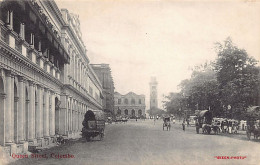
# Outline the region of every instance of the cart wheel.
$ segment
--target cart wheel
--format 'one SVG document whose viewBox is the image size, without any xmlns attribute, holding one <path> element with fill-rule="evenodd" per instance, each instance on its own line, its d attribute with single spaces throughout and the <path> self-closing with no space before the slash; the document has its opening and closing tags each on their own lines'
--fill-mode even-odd
<svg viewBox="0 0 260 165">
<path fill-rule="evenodd" d="M 247 131 L 247 137 L 249 141 L 251 137 L 251 132 Z"/>
</svg>

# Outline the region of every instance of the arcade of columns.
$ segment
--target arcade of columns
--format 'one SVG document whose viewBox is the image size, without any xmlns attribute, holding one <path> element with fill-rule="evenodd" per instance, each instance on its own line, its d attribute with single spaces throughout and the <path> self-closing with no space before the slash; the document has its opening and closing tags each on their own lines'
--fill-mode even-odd
<svg viewBox="0 0 260 165">
<path fill-rule="evenodd" d="M 1 121 L 4 121 L 4 139 L 1 139 L 1 145 L 4 145 L 14 143 L 20 143 L 24 141 L 34 142 L 37 139 L 52 137 L 57 134 L 67 135 L 73 133 L 79 132 L 81 130 L 85 112 L 87 111 L 87 105 L 77 100 L 70 96 L 66 96 L 68 105 L 65 108 L 59 107 L 60 95 L 51 89 L 28 79 L 22 76 L 17 75 L 10 70 L 2 69 L 2 76 L 0 76 L 0 80 L 3 88 L 1 95 L 1 113 L 5 115 L 1 115 Z M 62 119 L 62 109 L 65 109 L 65 123 Z M 61 128 L 64 122 L 65 127 Z"/>
</svg>

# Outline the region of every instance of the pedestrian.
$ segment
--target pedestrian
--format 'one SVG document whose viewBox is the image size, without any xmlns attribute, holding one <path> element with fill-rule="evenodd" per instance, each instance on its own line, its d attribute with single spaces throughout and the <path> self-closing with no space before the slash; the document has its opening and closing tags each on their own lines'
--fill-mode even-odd
<svg viewBox="0 0 260 165">
<path fill-rule="evenodd" d="M 230 135 L 232 132 L 232 121 L 230 121 L 232 120 L 228 121 L 228 131 Z"/>
<path fill-rule="evenodd" d="M 188 118 L 186 119 L 187 123 L 187 128 L 189 125 L 189 119 Z"/>
<path fill-rule="evenodd" d="M 136 123 L 137 121 L 137 116 L 136 118 Z"/>
<path fill-rule="evenodd" d="M 199 123 L 197 118 L 195 122 L 197 123 L 195 123 L 196 129 L 196 133 L 199 134 Z"/>
<path fill-rule="evenodd" d="M 183 131 L 185 131 L 185 122 L 182 123 Z"/>
</svg>

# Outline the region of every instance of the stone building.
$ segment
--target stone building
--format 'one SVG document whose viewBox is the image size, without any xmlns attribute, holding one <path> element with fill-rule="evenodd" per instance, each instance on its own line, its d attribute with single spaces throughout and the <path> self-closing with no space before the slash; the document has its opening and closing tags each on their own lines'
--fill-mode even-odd
<svg viewBox="0 0 260 165">
<path fill-rule="evenodd" d="M 151 82 L 149 83 L 150 87 L 150 109 L 154 108 L 157 109 L 158 107 L 158 101 L 157 97 L 158 93 L 157 92 L 157 88 L 158 82 L 156 81 L 156 77 L 151 77 Z"/>
<path fill-rule="evenodd" d="M 20 153 L 28 150 L 28 146 L 34 147 L 48 145 L 55 141 L 56 135 L 62 135 L 69 138 L 78 135 L 81 130 L 83 117 L 86 111 L 90 109 L 102 109 L 102 86 L 90 65 L 89 60 L 86 54 L 86 49 L 82 41 L 80 27 L 79 17 L 70 13 L 66 10 L 59 10 L 56 4 L 53 0 L 10 1 L 6 0 L 0 2 L 0 108 L 0 147 L 4 149 L 7 153 Z"/>
<path fill-rule="evenodd" d="M 146 109 L 145 102 L 145 95 L 138 95 L 132 92 L 130 92 L 125 95 L 123 95 L 117 92 L 115 92 L 114 97 L 115 103 L 114 108 L 114 112 L 115 112 L 117 116 L 121 116 L 133 118 L 138 117 L 145 117 L 145 107 Z"/>
<path fill-rule="evenodd" d="M 107 116 L 114 116 L 114 88 L 115 90 L 113 78 L 111 74 L 111 69 L 109 65 L 110 64 L 91 64 L 92 67 L 99 79 L 102 85 L 103 89 L 103 97 L 104 95 L 103 103 L 103 107 L 105 113 L 106 111 Z"/>
</svg>

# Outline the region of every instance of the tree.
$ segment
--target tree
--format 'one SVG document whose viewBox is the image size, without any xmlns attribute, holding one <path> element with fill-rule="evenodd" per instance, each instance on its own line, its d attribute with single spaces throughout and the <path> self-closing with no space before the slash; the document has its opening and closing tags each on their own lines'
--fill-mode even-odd
<svg viewBox="0 0 260 165">
<path fill-rule="evenodd" d="M 167 113 L 163 110 L 158 108 L 152 107 L 151 109 L 147 110 L 148 114 L 151 116 L 156 116 L 154 115 L 163 116 L 161 115 Z"/>
<path fill-rule="evenodd" d="M 196 109 L 211 109 L 215 115 L 220 115 L 221 111 L 219 97 L 218 83 L 216 78 L 216 74 L 214 70 L 212 68 L 212 64 L 204 64 L 194 69 L 190 79 L 186 79 L 182 81 L 179 85 L 179 86 L 181 90 L 179 93 L 172 93 L 171 92 L 169 96 L 166 96 L 167 100 L 164 104 L 168 112 L 180 115 L 184 114 L 183 110 L 191 110 L 191 112 L 195 112 Z"/>
<path fill-rule="evenodd" d="M 183 109 L 183 105 L 184 99 L 180 93 L 171 93 L 167 96 L 165 96 L 166 101 L 163 102 L 163 104 L 167 111 L 167 113 L 172 114 L 176 115 L 174 116 L 182 117 L 184 108 Z"/>
<path fill-rule="evenodd" d="M 223 106 L 226 107 L 229 105 L 232 107 L 232 111 L 233 117 L 236 116 L 238 117 L 245 109 L 247 107 L 251 105 L 255 104 L 255 99 L 258 95 L 259 77 L 258 79 L 259 70 L 256 66 L 257 62 L 254 58 L 248 56 L 247 52 L 243 49 L 240 49 L 235 46 L 230 38 L 228 38 L 224 42 L 224 44 L 217 43 L 217 52 L 218 56 L 215 64 L 215 68 L 217 75 L 217 80 L 219 83 L 220 96 Z"/>
</svg>

